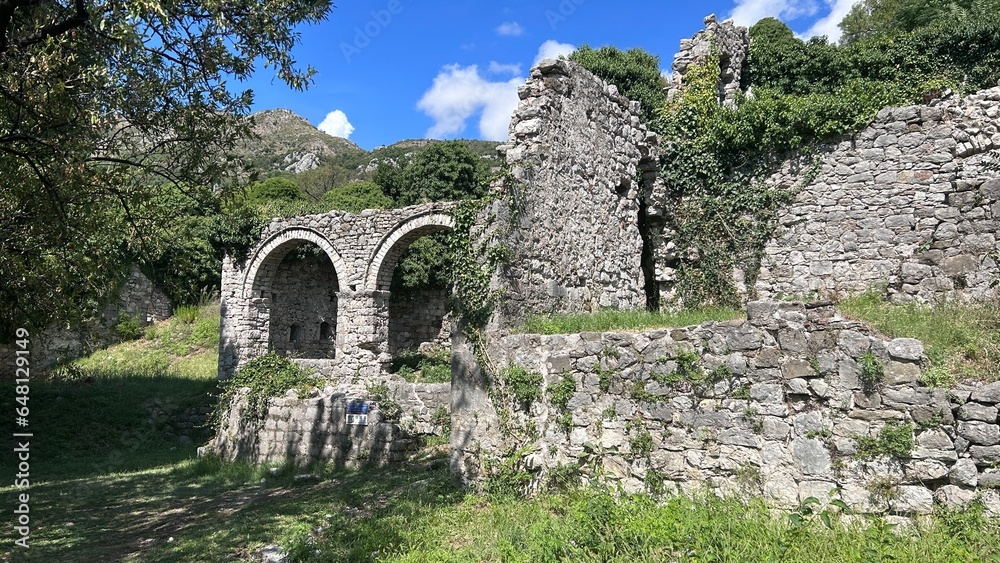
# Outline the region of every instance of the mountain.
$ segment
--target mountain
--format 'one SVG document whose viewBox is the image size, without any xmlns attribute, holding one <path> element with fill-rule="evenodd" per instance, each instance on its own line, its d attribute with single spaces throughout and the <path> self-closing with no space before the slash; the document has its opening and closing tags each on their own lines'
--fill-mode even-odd
<svg viewBox="0 0 1000 563">
<path fill-rule="evenodd" d="M 296 175 L 319 168 L 330 169 L 338 182 L 366 179 L 382 162 L 401 163 L 426 146 L 439 141 L 422 139 L 403 140 L 390 145 L 377 147 L 371 151 L 366 151 L 347 139 L 331 136 L 319 130 L 304 118 L 287 109 L 268 109 L 250 115 L 254 122 L 254 131 L 259 135 L 259 139 L 246 142 L 236 153 L 259 171 L 262 178 L 278 175 Z M 487 159 L 495 159 L 498 142 L 475 140 L 459 140 L 473 151 Z"/>
<path fill-rule="evenodd" d="M 319 130 L 304 118 L 286 109 L 271 109 L 257 112 L 251 115 L 254 122 L 254 131 L 259 135 L 259 139 L 245 143 L 239 153 L 266 176 L 278 172 L 287 172 L 298 173 L 313 169 L 336 160 L 353 159 L 368 153 L 347 139 L 331 136 Z"/>
</svg>

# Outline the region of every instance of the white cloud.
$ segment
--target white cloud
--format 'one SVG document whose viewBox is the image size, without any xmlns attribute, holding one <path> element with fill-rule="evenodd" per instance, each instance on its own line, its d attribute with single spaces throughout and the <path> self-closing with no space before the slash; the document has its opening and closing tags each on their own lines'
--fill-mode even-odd
<svg viewBox="0 0 1000 563">
<path fill-rule="evenodd" d="M 349 121 L 345 113 L 338 109 L 328 113 L 322 121 L 317 127 L 321 131 L 335 137 L 349 138 L 355 128 Z"/>
<path fill-rule="evenodd" d="M 766 17 L 775 17 L 787 23 L 801 17 L 810 17 L 822 13 L 827 14 L 818 20 L 804 33 L 796 35 L 804 39 L 820 35 L 826 35 L 830 41 L 836 42 L 841 37 L 841 31 L 838 26 L 839 22 L 850 12 L 851 8 L 859 0 L 736 0 L 736 5 L 729 16 L 739 25 L 749 26 Z"/>
<path fill-rule="evenodd" d="M 480 113 L 479 128 L 481 136 L 487 139 L 501 141 L 507 139 L 509 122 L 518 102 L 517 89 L 523 82 L 523 77 L 516 77 L 504 82 L 492 82 L 485 79 L 479 74 L 477 65 L 462 67 L 458 65 L 448 65 L 435 77 L 432 87 L 422 96 L 417 105 L 419 109 L 434 119 L 434 125 L 426 132 L 428 138 L 441 138 L 462 133 L 466 127 L 466 121 L 476 113 Z"/>
<path fill-rule="evenodd" d="M 489 64 L 488 71 L 493 74 L 510 74 L 514 76 L 517 76 L 521 74 L 521 64 L 502 64 L 492 60 Z"/>
<path fill-rule="evenodd" d="M 469 119 L 477 115 L 480 137 L 500 141 L 507 140 L 510 119 L 519 101 L 516 90 L 525 80 L 521 73 L 521 64 L 502 64 L 491 60 L 487 73 L 498 75 L 514 75 L 511 79 L 492 81 L 481 75 L 477 65 L 466 66 L 454 65 L 445 66 L 434 79 L 432 86 L 423 94 L 416 107 L 435 121 L 425 135 L 430 138 L 442 138 L 458 135 L 465 131 Z M 567 55 L 575 50 L 575 46 L 549 40 L 540 45 L 533 64 L 543 59 Z"/>
<path fill-rule="evenodd" d="M 819 3 L 815 0 L 736 0 L 736 4 L 729 17 L 733 19 L 737 25 L 749 26 L 766 17 L 776 17 L 786 22 L 804 16 L 813 16 L 819 11 Z M 824 3 L 829 3 L 829 0 L 823 0 Z"/>
<path fill-rule="evenodd" d="M 567 56 L 577 49 L 574 45 L 566 43 L 559 43 L 558 41 L 549 39 L 541 45 L 533 62 L 532 66 L 547 58 L 557 58 L 560 56 Z"/>
<path fill-rule="evenodd" d="M 826 35 L 831 42 L 835 42 L 839 40 L 842 34 L 842 30 L 837 26 L 850 11 L 857 0 L 826 0 L 827 5 L 832 4 L 830 13 L 813 24 L 803 35 L 806 38 L 821 35 Z"/>
<path fill-rule="evenodd" d="M 497 35 L 504 36 L 518 36 L 524 33 L 524 28 L 516 22 L 505 22 L 496 28 Z"/>
</svg>

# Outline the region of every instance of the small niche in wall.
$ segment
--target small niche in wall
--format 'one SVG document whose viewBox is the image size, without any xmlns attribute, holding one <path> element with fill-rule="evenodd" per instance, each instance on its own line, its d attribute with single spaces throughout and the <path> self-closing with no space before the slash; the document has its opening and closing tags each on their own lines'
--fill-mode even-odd
<svg viewBox="0 0 1000 563">
<path fill-rule="evenodd" d="M 320 340 L 328 340 L 332 337 L 331 325 L 327 322 L 323 321 L 320 325 L 319 332 L 320 336 Z"/>
<path fill-rule="evenodd" d="M 290 326 L 289 335 L 289 342 L 298 342 L 302 340 L 302 331 L 301 327 L 298 323 L 294 323 Z"/>
</svg>

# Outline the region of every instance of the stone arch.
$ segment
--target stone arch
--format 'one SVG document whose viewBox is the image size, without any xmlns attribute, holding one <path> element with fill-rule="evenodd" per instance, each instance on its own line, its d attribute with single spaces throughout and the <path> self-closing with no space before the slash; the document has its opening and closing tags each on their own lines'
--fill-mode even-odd
<svg viewBox="0 0 1000 563">
<path fill-rule="evenodd" d="M 454 220 L 450 215 L 438 212 L 429 212 L 424 214 L 411 217 L 394 226 L 378 243 L 370 261 L 365 279 L 365 289 L 369 291 L 389 291 L 395 266 L 399 259 L 411 243 L 424 236 L 438 232 L 454 229 Z"/>
<path fill-rule="evenodd" d="M 249 263 L 243 285 L 243 297 L 248 300 L 257 297 L 267 297 L 254 292 L 269 291 L 269 280 L 277 267 L 288 253 L 304 242 L 310 242 L 322 249 L 331 260 L 338 282 L 342 283 L 346 279 L 347 269 L 346 264 L 334 247 L 322 234 L 310 229 L 298 227 L 292 227 L 279 232 L 273 235 L 255 251 Z"/>
<path fill-rule="evenodd" d="M 271 236 L 252 254 L 243 284 L 243 293 L 249 304 L 251 317 L 256 318 L 261 332 L 261 346 L 280 354 L 309 359 L 332 359 L 339 354 L 337 343 L 338 324 L 341 331 L 346 329 L 339 320 L 341 289 L 346 272 L 346 265 L 329 241 L 319 233 L 309 229 L 291 227 Z M 316 253 L 295 254 L 294 251 L 305 246 L 311 247 Z M 322 326 L 325 322 L 327 327 L 325 336 Z"/>
</svg>

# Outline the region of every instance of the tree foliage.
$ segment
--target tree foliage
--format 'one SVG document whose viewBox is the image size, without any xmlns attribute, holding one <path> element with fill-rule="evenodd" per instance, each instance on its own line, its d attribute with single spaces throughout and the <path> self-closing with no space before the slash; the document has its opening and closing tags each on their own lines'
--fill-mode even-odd
<svg viewBox="0 0 1000 563">
<path fill-rule="evenodd" d="M 357 214 L 366 209 L 381 209 L 390 208 L 394 205 L 392 201 L 377 184 L 371 181 L 362 181 L 335 188 L 325 193 L 322 198 L 322 205 L 330 209 L 342 210 Z"/>
<path fill-rule="evenodd" d="M 397 204 L 403 206 L 436 201 L 450 201 L 478 197 L 485 195 L 485 183 L 489 170 L 487 162 L 460 141 L 445 141 L 427 145 L 415 154 L 411 160 L 400 166 L 384 162 L 376 170 L 373 179 Z"/>
<path fill-rule="evenodd" d="M 850 11 L 839 24 L 843 34 L 841 40 L 842 44 L 850 44 L 862 40 L 903 34 L 931 26 L 951 26 L 956 24 L 963 25 L 994 19 L 1000 12 L 1000 1 L 996 0 L 864 0 L 854 5 Z"/>
<path fill-rule="evenodd" d="M 290 52 L 298 38 L 295 25 L 322 20 L 331 6 L 327 0 L 271 0 L 249 3 L 76 0 L 69 2 L 0 1 L 0 178 L 0 303 L 0 334 L 9 334 L 14 326 L 38 327 L 57 319 L 70 319 L 92 312 L 110 291 L 129 257 L 148 255 L 163 237 L 176 235 L 169 227 L 176 211 L 166 204 L 165 186 L 206 207 L 214 206 L 233 164 L 224 156 L 251 130 L 245 118 L 252 94 L 228 90 L 227 80 L 247 79 L 261 62 L 294 88 L 307 86 L 312 70 L 298 68 Z"/>
<path fill-rule="evenodd" d="M 656 116 L 656 112 L 666 101 L 665 87 L 666 83 L 660 72 L 658 57 L 638 48 L 623 51 L 607 45 L 596 50 L 584 44 L 570 55 L 569 59 L 579 63 L 595 75 L 612 84 L 616 85 L 624 96 L 641 103 L 643 121 L 649 124 Z"/>
<path fill-rule="evenodd" d="M 287 202 L 293 202 L 304 201 L 306 198 L 296 182 L 290 179 L 282 177 L 273 177 L 261 182 L 255 183 L 248 188 L 246 196 L 249 203 L 263 203 L 277 200 Z"/>
</svg>

